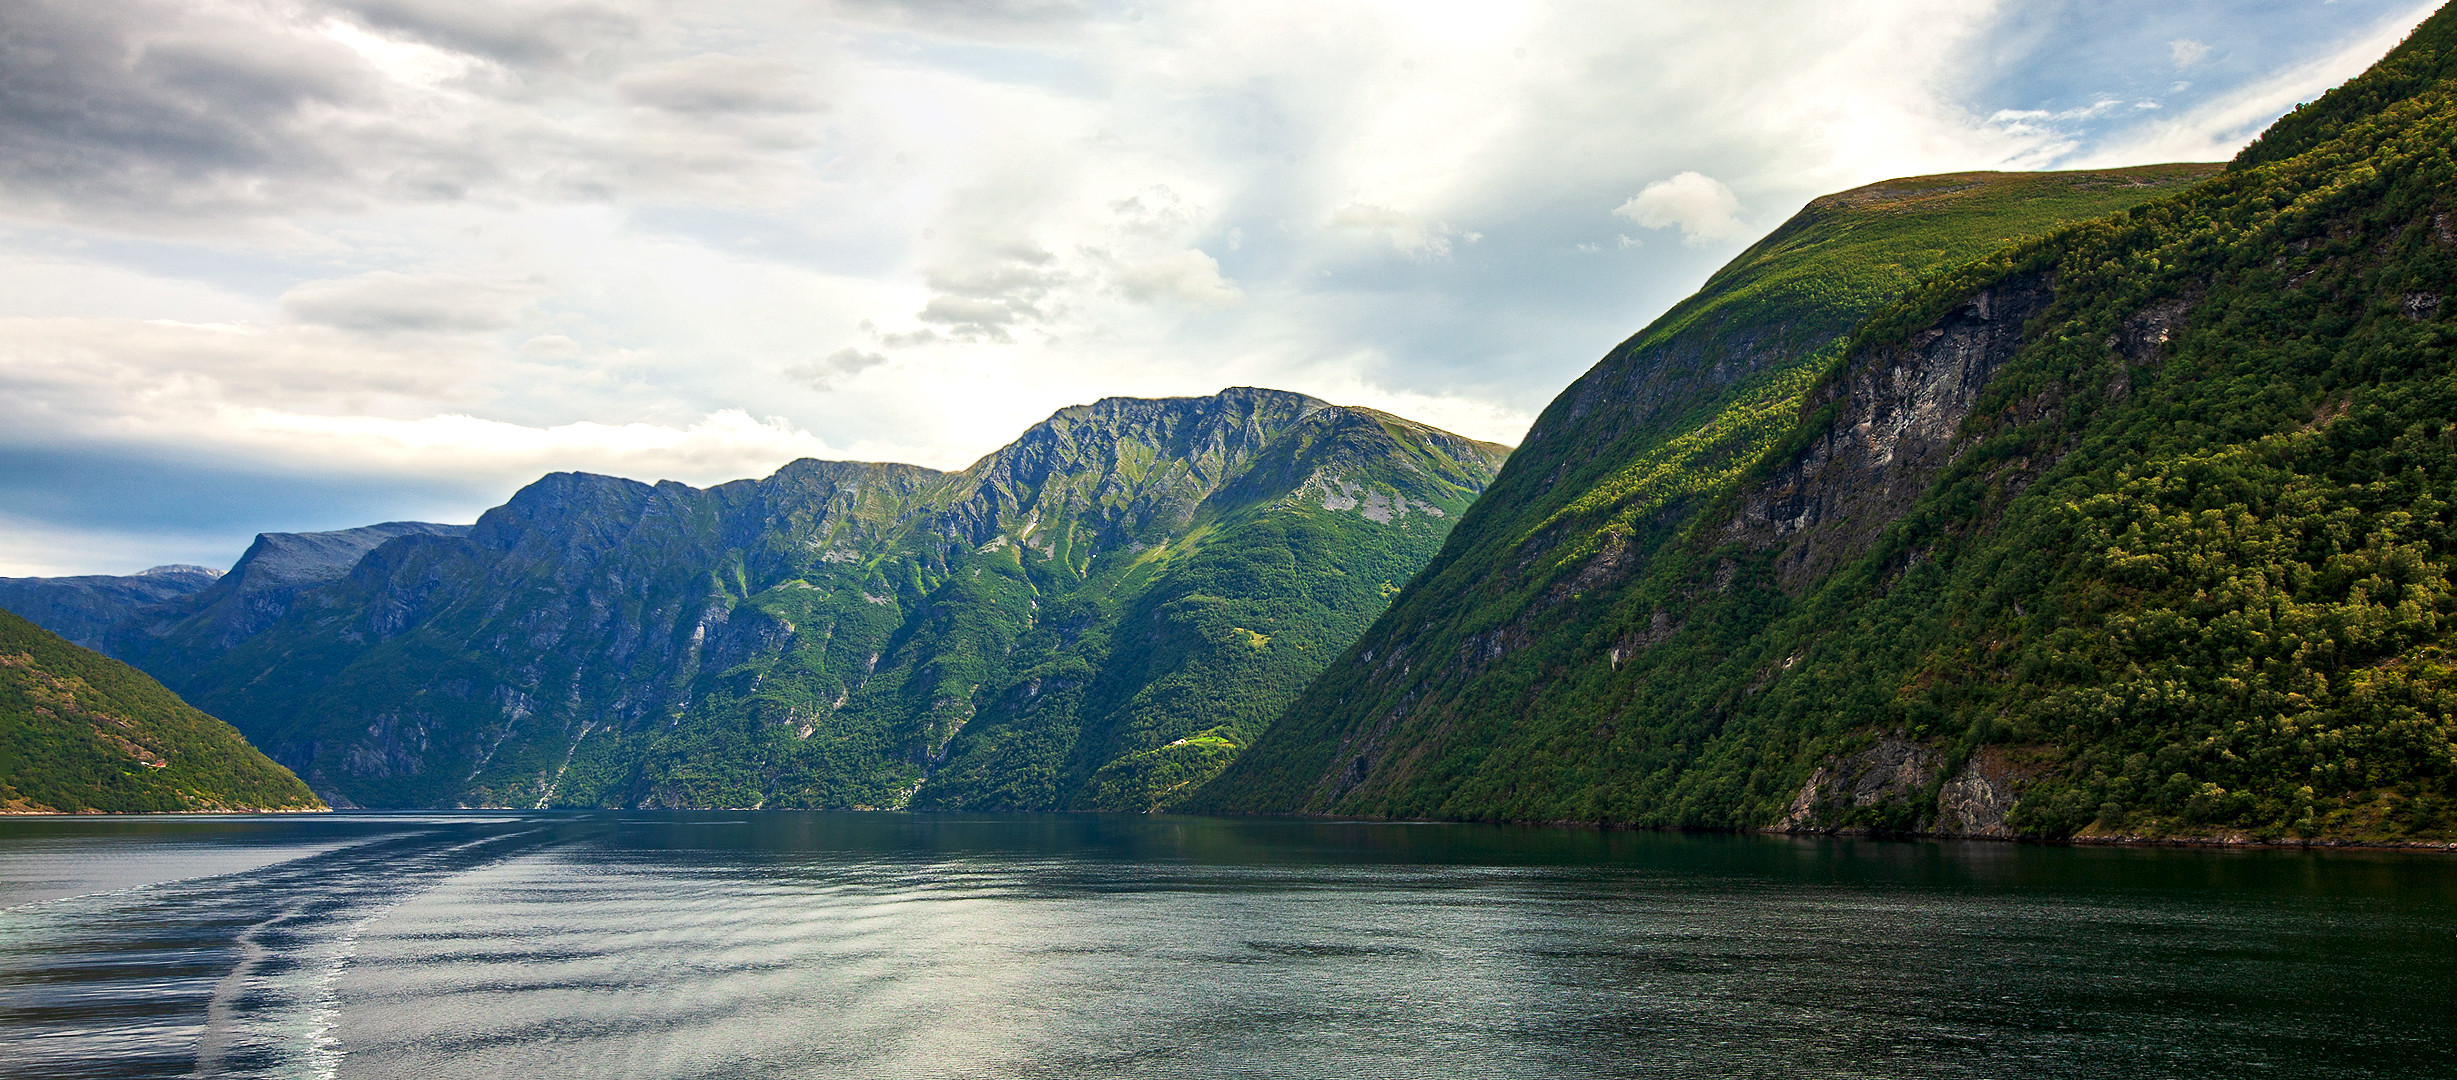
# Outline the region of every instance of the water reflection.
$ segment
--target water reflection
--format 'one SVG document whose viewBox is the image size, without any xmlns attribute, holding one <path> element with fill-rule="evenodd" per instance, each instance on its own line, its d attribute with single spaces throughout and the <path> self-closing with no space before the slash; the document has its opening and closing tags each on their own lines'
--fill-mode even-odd
<svg viewBox="0 0 2457 1080">
<path fill-rule="evenodd" d="M 1446 826 L 1046 815 L 623 814 L 0 822 L 0 897 L 38 897 L 0 912 L 0 1019 L 13 1074 L 349 1076 L 2017 1076 L 2186 1075 L 2272 1070 L 2335 1076 L 2443 1076 L 2457 1066 L 2457 859 L 2407 854 L 2111 850 Z"/>
</svg>

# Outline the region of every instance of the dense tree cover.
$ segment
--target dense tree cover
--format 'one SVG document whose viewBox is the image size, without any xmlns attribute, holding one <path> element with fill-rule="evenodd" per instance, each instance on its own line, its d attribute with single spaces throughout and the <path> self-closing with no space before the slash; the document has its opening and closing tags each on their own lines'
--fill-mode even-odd
<svg viewBox="0 0 2457 1080">
<path fill-rule="evenodd" d="M 1560 646 L 1578 655 L 1608 599 L 1580 591 L 1575 612 L 1563 609 L 1575 582 L 1600 555 L 1608 566 L 1677 536 L 1699 501 L 1727 488 L 1796 429 L 1800 395 L 1838 358 L 1854 325 L 1929 275 L 2071 222 L 2127 208 L 2215 175 L 2216 165 L 2167 165 L 2131 169 L 2032 174 L 1970 173 L 1894 180 L 1819 199 L 1713 276 L 1701 291 L 1625 342 L 1555 400 L 1426 570 L 1395 599 L 1389 612 L 1281 718 L 1253 755 L 1188 805 L 1217 810 L 1326 809 L 1364 777 L 1347 775 L 1412 710 L 1443 709 L 1447 743 L 1470 761 L 1521 721 L 1521 704 L 1504 702 L 1476 712 L 1447 702 L 1498 660 Z M 1417 754 L 1415 761 L 1443 769 L 1443 754 Z M 1557 811 L 1521 817 L 1610 817 Z M 1500 816 L 1468 807 L 1458 816 Z"/>
<path fill-rule="evenodd" d="M 12 613 L 0 610 L 0 812 L 158 812 L 322 809 L 322 804 L 296 777 L 249 746 L 235 729 L 191 707 L 137 669 L 68 642 Z"/>
<path fill-rule="evenodd" d="M 1398 418 L 1276 391 L 1242 389 L 1200 399 L 1116 399 L 1063 411 L 962 473 L 859 463 L 797 462 L 769 478 L 703 489 L 576 475 L 549 476 L 482 518 L 468 536 L 410 536 L 375 549 L 341 581 L 304 593 L 276 624 L 225 652 L 164 637 L 179 684 L 327 790 L 365 806 L 437 805 L 1049 809 L 1152 809 L 1178 798 L 1225 765 L 1431 556 L 1507 452 Z"/>
<path fill-rule="evenodd" d="M 2377 71 L 2292 116 L 2221 177 L 1939 273 L 1863 323 L 1805 379 L 1794 369 L 1766 372 L 1678 418 L 1596 449 L 1580 419 L 1557 405 L 1425 575 L 1197 805 L 1453 817 L 1747 827 L 1778 822 L 1819 766 L 1891 733 L 1931 748 L 1940 767 L 1927 786 L 1828 822 L 1919 829 L 1936 818 L 1938 785 L 1991 745 L 2017 763 L 2012 827 L 2026 834 L 2245 835 L 2291 838 L 2446 838 L 2457 825 L 2457 686 L 2449 681 L 2449 504 L 2457 498 L 2457 330 L 2442 299 L 2457 285 L 2457 108 L 2444 75 L 2457 17 L 2444 10 Z M 1976 298 L 2031 284 L 2052 294 L 1957 427 L 1946 461 L 1882 522 L 1804 519 L 1797 533 L 1749 527 L 1749 516 L 1841 442 L 1851 393 L 1918 350 Z M 1846 556 L 1808 581 L 1785 577 L 1788 556 L 1814 544 Z M 1499 510 L 1529 476 L 1570 490 Z"/>
</svg>

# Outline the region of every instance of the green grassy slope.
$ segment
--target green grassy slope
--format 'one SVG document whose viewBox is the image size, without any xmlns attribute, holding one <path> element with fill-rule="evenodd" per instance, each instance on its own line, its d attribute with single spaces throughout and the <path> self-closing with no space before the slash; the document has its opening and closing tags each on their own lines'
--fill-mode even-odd
<svg viewBox="0 0 2457 1080">
<path fill-rule="evenodd" d="M 2383 68 L 2289 119 L 2222 177 L 1949 269 L 1867 320 L 1832 355 L 1749 414 L 1744 398 L 1695 423 L 1659 412 L 1627 435 L 1582 420 L 1567 392 L 1426 574 L 1197 805 L 1244 809 L 1712 826 L 1868 827 L 1985 834 L 2405 839 L 2449 836 L 2453 765 L 2445 571 L 2457 467 L 2447 294 L 2457 275 L 2457 115 L 2447 86 L 2412 76 L 2443 69 L 2454 18 L 2444 10 Z"/>
<path fill-rule="evenodd" d="M 796 462 L 769 478 L 698 489 L 565 473 L 533 484 L 462 537 L 407 537 L 374 550 L 342 581 L 301 594 L 276 624 L 225 652 L 171 633 L 156 664 L 326 791 L 361 805 L 1153 808 L 1215 773 L 1423 565 L 1507 452 L 1393 417 L 1274 391 L 1240 389 L 1196 399 L 1115 399 L 1063 411 L 962 473 L 863 463 Z"/>
<path fill-rule="evenodd" d="M 0 610 L 0 812 L 159 812 L 323 809 L 321 802 L 293 775 L 255 750 L 230 726 L 200 712 L 136 669 L 68 642 L 11 613 Z"/>
</svg>

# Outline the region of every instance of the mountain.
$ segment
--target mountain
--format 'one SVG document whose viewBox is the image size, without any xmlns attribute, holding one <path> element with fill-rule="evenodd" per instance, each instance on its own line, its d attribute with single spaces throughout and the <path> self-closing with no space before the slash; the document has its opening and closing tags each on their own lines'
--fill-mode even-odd
<svg viewBox="0 0 2457 1080">
<path fill-rule="evenodd" d="M 296 777 L 255 750 L 232 727 L 191 707 L 149 677 L 127 665 L 71 643 L 15 614 L 0 610 L 0 813 L 318 810 L 325 807 Z"/>
<path fill-rule="evenodd" d="M 183 597 L 209 587 L 223 574 L 221 570 L 189 565 L 164 565 L 126 576 L 96 575 L 49 578 L 0 578 L 0 607 L 16 613 L 80 645 L 105 650 L 108 637 L 138 609 Z"/>
<path fill-rule="evenodd" d="M 322 533 L 260 533 L 230 571 L 196 591 L 122 613 L 95 647 L 175 679 L 199 657 L 212 655 L 258 633 L 278 620 L 302 591 L 341 579 L 368 553 L 389 540 L 405 536 L 465 536 L 471 526 L 410 522 L 394 522 Z"/>
<path fill-rule="evenodd" d="M 1208 398 L 1112 399 L 1061 411 L 966 470 L 950 473 L 899 464 L 795 461 L 768 478 L 703 488 L 564 473 L 534 482 L 465 531 L 411 530 L 371 547 L 336 579 L 294 590 L 259 624 L 239 620 L 250 560 L 170 617 L 149 617 L 134 656 L 307 777 L 330 800 L 368 806 L 932 807 L 981 809 L 1154 808 L 1181 796 L 1226 764 L 1431 556 L 1508 451 L 1380 413 L 1271 390 L 1233 389 Z"/>
<path fill-rule="evenodd" d="M 1968 242 L 2009 231 L 1980 206 L 1904 223 L 1895 240 L 1938 256 L 1900 269 L 1926 278 L 1874 312 L 1815 293 L 1749 310 L 1729 298 L 1756 279 L 1866 276 L 1891 250 L 1826 250 L 1802 241 L 1910 182 L 1820 200 L 1560 396 L 1432 564 L 1232 769 L 1184 805 L 1201 809 L 1812 830 L 1858 828 L 1974 835 L 2391 839 L 2448 837 L 2457 766 L 2447 577 L 2457 485 L 2457 335 L 2442 300 L 2457 283 L 2457 109 L 2450 96 L 2457 16 L 2444 9 L 2371 73 L 2283 120 L 2218 177 L 2141 192 L 2129 209 L 1982 252 Z"/>
</svg>

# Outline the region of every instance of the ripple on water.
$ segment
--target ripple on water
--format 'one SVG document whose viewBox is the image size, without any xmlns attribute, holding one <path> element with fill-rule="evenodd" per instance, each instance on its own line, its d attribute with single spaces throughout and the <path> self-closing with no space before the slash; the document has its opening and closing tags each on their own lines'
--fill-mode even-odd
<svg viewBox="0 0 2457 1080">
<path fill-rule="evenodd" d="M 26 1075 L 505 1076 L 2011 1076 L 2188 1075 L 2271 1071 L 2334 1076 L 2444 1076 L 2457 1066 L 2450 972 L 2457 969 L 2457 859 L 2061 849 L 1173 819 L 787 814 L 635 814 L 335 818 L 287 857 L 208 875 L 0 910 L 0 1025 Z M 27 844 L 81 844 L 88 859 L 236 859 L 213 834 L 63 836 L 0 831 L 0 873 Z"/>
</svg>

